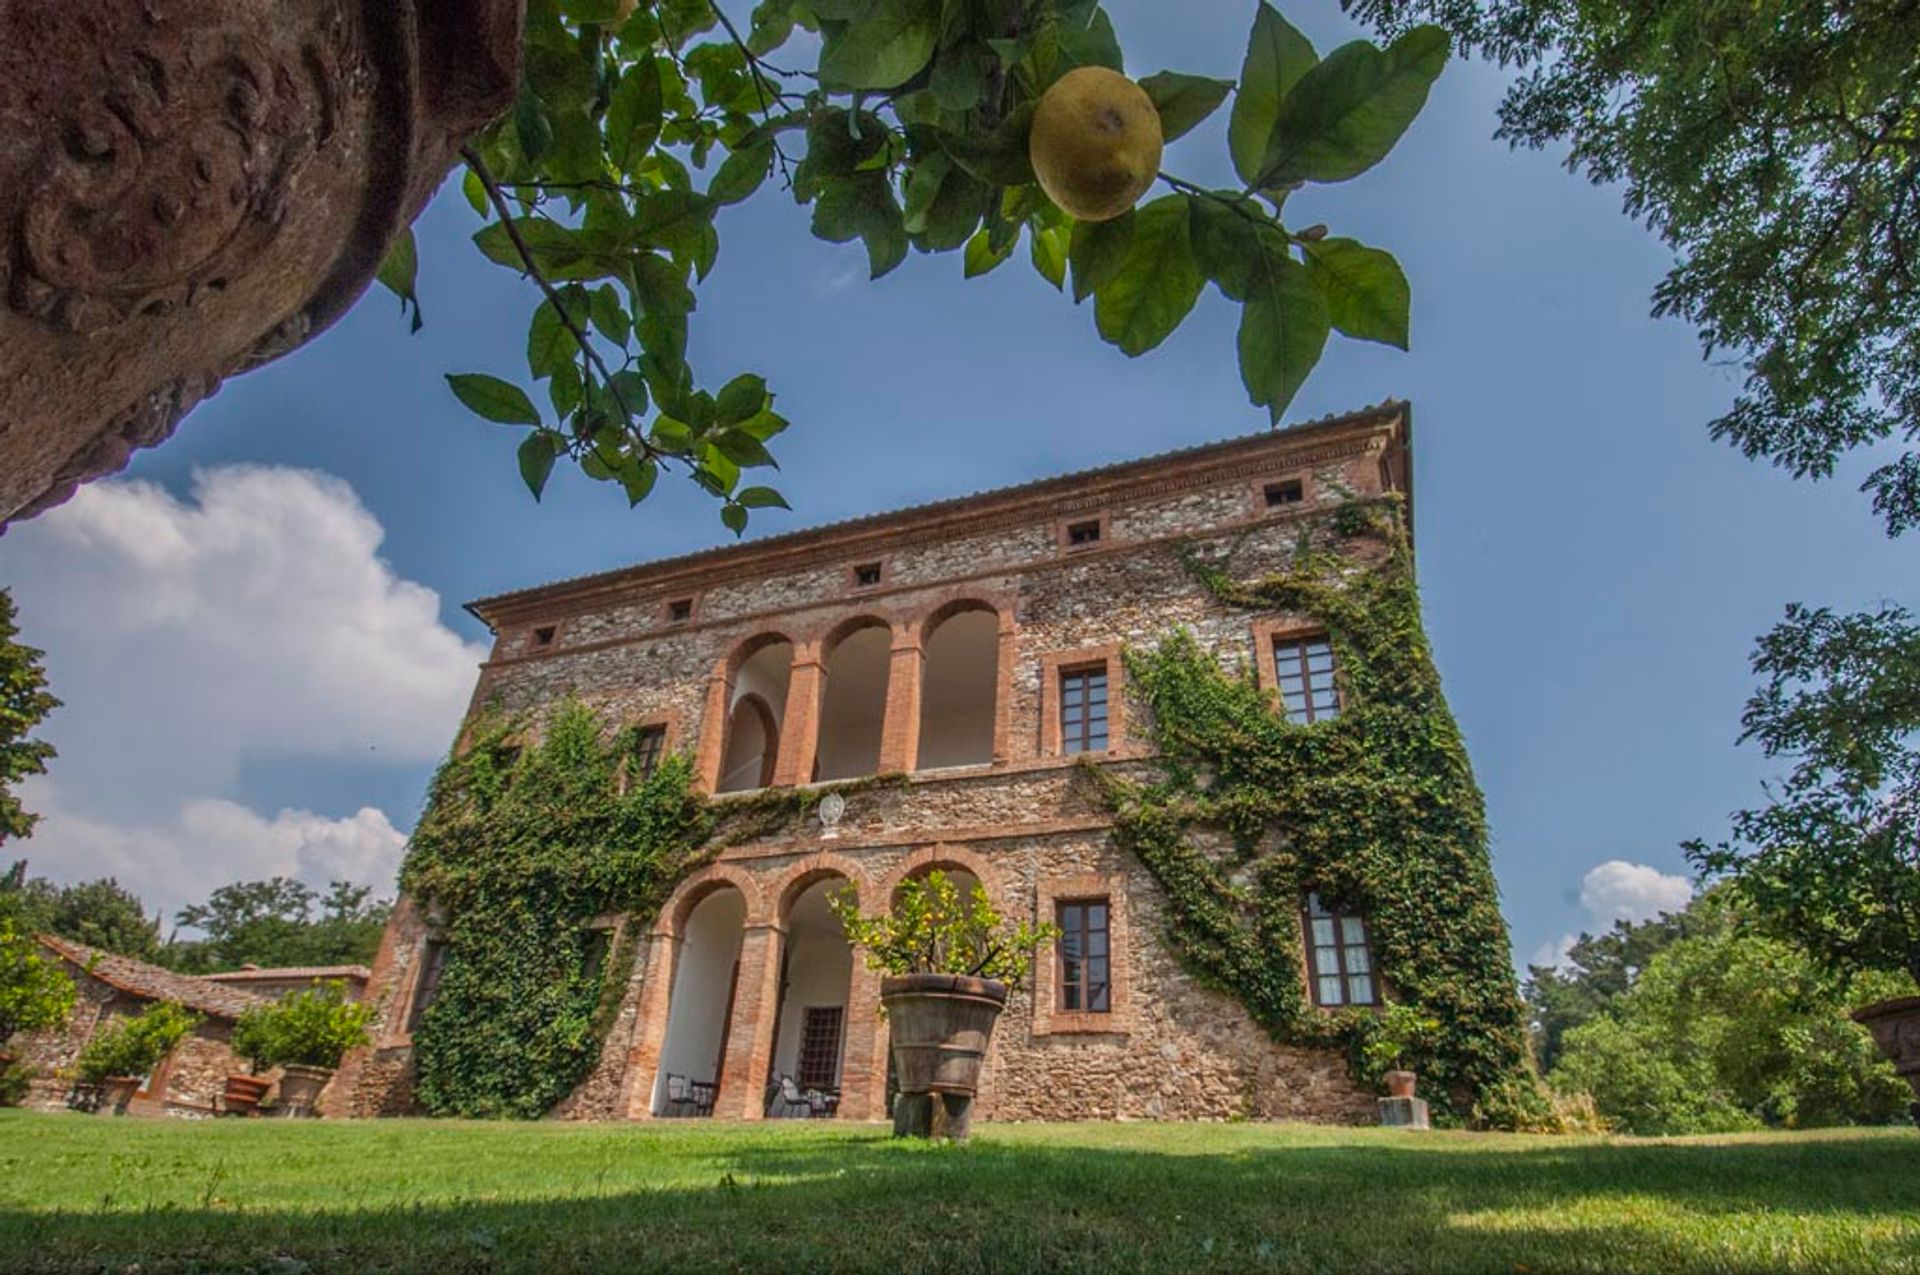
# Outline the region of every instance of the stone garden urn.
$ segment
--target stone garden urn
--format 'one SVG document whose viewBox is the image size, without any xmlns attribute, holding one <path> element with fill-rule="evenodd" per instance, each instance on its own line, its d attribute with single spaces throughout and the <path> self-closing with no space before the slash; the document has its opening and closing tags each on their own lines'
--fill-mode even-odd
<svg viewBox="0 0 1920 1275">
<path fill-rule="evenodd" d="M 315 1113 L 321 1092 L 334 1074 L 333 1069 L 296 1064 L 289 1064 L 283 1068 L 279 1086 L 279 1114 L 291 1117 L 306 1117 Z"/>
<path fill-rule="evenodd" d="M 895 1123 L 896 1136 L 931 1137 L 933 1097 L 938 1096 L 945 1107 L 948 1137 L 963 1141 L 970 1132 L 971 1108 L 995 1024 L 1004 1009 L 1010 988 L 1001 981 L 943 974 L 907 974 L 882 979 L 881 1000 L 887 1014 L 898 1090 Z"/>
<path fill-rule="evenodd" d="M 297 348 L 338 318 L 370 284 L 389 245 L 431 197 L 464 141 L 510 104 L 517 84 L 523 0 L 0 0 L 0 525 L 64 501 L 80 482 L 121 469 L 134 449 L 163 441 L 186 412 L 231 376 Z"/>
<path fill-rule="evenodd" d="M 1918 1099 L 1920 1099 L 1920 995 L 1882 1001 L 1862 1007 L 1853 1013 L 1854 1020 L 1867 1027 L 1880 1051 L 1891 1061 L 1897 1074 L 1907 1081 Z M 1910 1105 L 1910 1113 L 1916 1124 L 1920 1126 L 1920 1100 Z"/>
</svg>

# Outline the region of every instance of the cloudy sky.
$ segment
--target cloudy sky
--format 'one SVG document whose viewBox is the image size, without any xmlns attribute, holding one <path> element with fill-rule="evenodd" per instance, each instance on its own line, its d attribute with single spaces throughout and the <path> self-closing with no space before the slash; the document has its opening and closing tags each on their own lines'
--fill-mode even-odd
<svg viewBox="0 0 1920 1275">
<path fill-rule="evenodd" d="M 1554 954 L 1574 932 L 1679 904 L 1688 893 L 1679 841 L 1723 830 L 1727 811 L 1756 797 L 1765 761 L 1735 744 L 1748 649 L 1789 600 L 1856 608 L 1888 597 L 1916 603 L 1911 546 L 1886 542 L 1854 487 L 1863 465 L 1819 486 L 1793 482 L 1708 440 L 1703 426 L 1734 394 L 1736 370 L 1704 363 L 1688 329 L 1647 315 L 1667 255 L 1619 212 L 1619 195 L 1490 139 L 1504 77 L 1493 67 L 1455 63 L 1395 155 L 1356 182 L 1295 197 L 1289 214 L 1394 250 L 1415 289 L 1411 354 L 1337 340 L 1290 413 L 1299 420 L 1399 395 L 1416 404 L 1417 544 L 1430 633 L 1490 804 L 1496 865 L 1520 960 Z M 727 538 L 706 501 L 669 485 L 632 513 L 614 491 L 563 475 L 537 507 L 518 484 L 511 433 L 469 419 L 444 390 L 444 371 L 520 369 L 532 291 L 466 244 L 478 222 L 450 185 L 419 224 L 426 331 L 410 338 L 388 294 L 375 293 L 314 345 L 229 385 L 125 476 L 0 539 L 0 569 L 67 705 L 46 729 L 62 757 L 28 795 L 47 822 L 24 847 L 36 871 L 68 880 L 110 873 L 170 910 L 237 876 L 347 877 L 388 887 L 431 769 L 464 709 L 486 635 L 458 606 L 471 597 L 718 543 Z M 778 531 L 1258 430 L 1233 363 L 1234 310 L 1211 293 L 1165 347 L 1129 362 L 1018 259 L 984 280 L 962 281 L 957 256 L 916 257 L 879 284 L 866 283 L 862 249 L 812 241 L 804 213 L 771 187 L 723 215 L 720 263 L 700 294 L 692 359 L 710 386 L 746 369 L 764 373 L 796 427 L 778 441 L 794 514 L 756 515 L 756 533 Z M 1252 4 L 1109 0 L 1134 72 L 1236 74 Z M 1224 113 L 1169 149 L 1167 169 L 1198 181 L 1225 181 Z M 1331 2 L 1288 9 L 1323 51 L 1357 33 Z"/>
</svg>

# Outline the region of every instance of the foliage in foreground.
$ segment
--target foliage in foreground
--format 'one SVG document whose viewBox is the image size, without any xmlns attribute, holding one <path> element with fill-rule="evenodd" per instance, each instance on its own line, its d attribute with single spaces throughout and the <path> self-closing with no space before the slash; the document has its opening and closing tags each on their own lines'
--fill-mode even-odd
<svg viewBox="0 0 1920 1275">
<path fill-rule="evenodd" d="M 71 1013 L 78 994 L 73 982 L 56 963 L 46 958 L 30 934 L 16 929 L 10 920 L 0 916 L 0 1052 L 15 1032 L 40 1030 L 62 1025 Z"/>
<path fill-rule="evenodd" d="M 1060 935 L 1057 925 L 1007 921 L 989 899 L 983 885 L 976 880 L 964 898 L 957 882 L 938 869 L 903 883 L 889 911 L 868 918 L 859 915 L 857 892 L 850 888 L 828 898 L 852 945 L 866 950 L 869 967 L 899 976 L 911 973 L 950 974 L 997 980 L 1016 986 L 1029 972 L 1036 947 L 1051 943 Z"/>
<path fill-rule="evenodd" d="M 61 702 L 48 692 L 41 651 L 17 641 L 18 632 L 15 608 L 10 592 L 0 588 L 0 840 L 29 837 L 40 816 L 27 812 L 13 789 L 24 778 L 45 773 L 47 761 L 56 754 L 52 744 L 31 738 L 31 733 Z"/>
<path fill-rule="evenodd" d="M 894 270 L 910 252 L 961 252 L 968 277 L 996 269 L 1026 240 L 1034 269 L 1077 303 L 1091 296 L 1099 336 L 1134 357 L 1159 345 L 1188 315 L 1209 281 L 1242 310 L 1236 350 L 1249 399 L 1277 419 L 1319 358 L 1330 332 L 1407 347 L 1409 287 L 1393 256 L 1310 223 L 1290 229 L 1282 208 L 1302 186 L 1347 182 L 1382 161 L 1419 113 L 1449 54 L 1444 31 L 1415 27 L 1383 49 L 1357 40 L 1321 56 L 1271 5 L 1259 4 L 1238 82 L 1163 70 L 1140 81 L 1173 141 L 1234 97 L 1227 146 L 1238 183 L 1216 191 L 1164 174 L 1169 193 L 1110 222 L 1075 222 L 1044 195 L 1028 156 L 1036 102 L 1065 73 L 1085 66 L 1124 70 L 1122 51 L 1099 0 L 761 0 L 742 33 L 711 0 L 531 0 L 526 16 L 524 80 L 514 109 L 466 149 L 466 196 L 485 221 L 474 242 L 488 259 L 536 280 L 543 295 L 528 324 L 527 365 L 550 407 L 502 377 L 475 372 L 448 377 L 455 395 L 482 418 L 526 430 L 518 451 L 521 474 L 537 498 L 560 456 L 640 502 L 665 469 L 679 469 L 722 503 L 722 521 L 739 533 L 753 509 L 787 504 L 774 488 L 742 484 L 743 472 L 775 465 L 767 443 L 786 427 L 761 376 L 742 372 L 714 393 L 697 387 L 688 359 L 688 320 L 719 251 L 718 211 L 755 195 L 771 176 L 810 212 L 813 234 L 831 243 L 862 242 L 873 278 Z M 380 275 L 419 314 L 411 236 L 397 243 Z"/>
<path fill-rule="evenodd" d="M 1867 1031 L 1848 1018 L 1851 1007 L 1887 995 L 1901 980 L 1884 974 L 1851 979 L 1832 975 L 1791 946 L 1758 933 L 1728 891 L 1717 890 L 1694 901 L 1680 925 L 1660 927 L 1659 934 L 1685 933 L 1653 951 L 1622 992 L 1607 999 L 1605 1010 L 1566 1028 L 1549 1081 L 1559 1092 L 1589 1094 L 1599 1115 L 1624 1131 L 1640 1134 L 1710 1133 L 1776 1125 L 1796 1127 L 1885 1122 L 1903 1116 L 1911 1095 L 1876 1049 Z"/>
<path fill-rule="evenodd" d="M 798 1120 L 753 1126 L 677 1121 L 652 1126 L 401 1121 L 105 1121 L 0 1112 L 0 1269 L 52 1272 L 258 1270 L 572 1272 L 636 1269 L 968 1275 L 996 1272 L 1378 1272 L 1405 1275 L 1518 1270 L 1595 1275 L 1863 1275 L 1914 1271 L 1920 1264 L 1920 1182 L 1912 1172 L 1913 1131 L 1748 1136 L 1691 1144 L 1258 1125 L 981 1125 L 966 1148 L 905 1147 L 875 1127 Z"/>
<path fill-rule="evenodd" d="M 1138 856 L 1169 896 L 1169 939 L 1184 962 L 1202 978 L 1231 995 L 1279 1042 L 1346 1045 L 1362 1069 L 1381 1017 L 1367 1010 L 1320 1011 L 1307 1002 L 1299 902 L 1308 890 L 1369 919 L 1379 977 L 1392 996 L 1439 1025 L 1435 1032 L 1376 1051 L 1411 1063 L 1452 1118 L 1501 1127 L 1545 1127 L 1554 1122 L 1529 1060 L 1506 929 L 1487 853 L 1483 802 L 1427 647 L 1398 501 L 1350 502 L 1304 531 L 1288 572 L 1248 584 L 1231 577 L 1231 561 L 1191 563 L 1216 596 L 1234 608 L 1305 615 L 1326 628 L 1341 671 L 1343 699 L 1339 717 L 1306 725 L 1289 723 L 1249 675 L 1233 678 L 1186 632 L 1128 660 L 1131 689 L 1149 708 L 1163 778 L 1148 785 L 1100 775 L 1117 817 L 1116 841 Z"/>
</svg>

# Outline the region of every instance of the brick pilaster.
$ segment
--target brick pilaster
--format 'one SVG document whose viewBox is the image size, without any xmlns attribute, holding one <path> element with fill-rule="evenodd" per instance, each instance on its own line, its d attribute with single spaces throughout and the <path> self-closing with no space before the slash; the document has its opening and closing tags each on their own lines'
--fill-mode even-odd
<svg viewBox="0 0 1920 1275">
<path fill-rule="evenodd" d="M 811 782 L 815 763 L 821 695 L 824 679 L 818 642 L 809 642 L 796 648 L 791 668 L 787 699 L 779 726 L 779 749 L 773 781 L 774 786 L 793 786 Z"/>
<path fill-rule="evenodd" d="M 643 985 L 637 1010 L 638 1026 L 634 1043 L 629 1052 L 626 1073 L 626 1112 L 629 1119 L 650 1119 L 653 1115 L 653 1097 L 668 1024 L 670 991 L 680 952 L 681 940 L 677 935 L 656 932 L 649 940 Z"/>
<path fill-rule="evenodd" d="M 715 1117 L 758 1121 L 764 1117 L 767 1074 L 774 1044 L 773 1037 L 780 990 L 779 983 L 783 928 L 772 924 L 747 925 L 739 956 L 739 972 Z"/>
<path fill-rule="evenodd" d="M 924 663 L 922 647 L 918 637 L 909 631 L 895 628 L 893 637 L 878 766 L 879 773 L 906 773 L 916 769 L 921 710 L 921 697 Z"/>
<path fill-rule="evenodd" d="M 717 790 L 724 757 L 732 680 L 724 671 L 716 670 L 709 680 L 695 766 L 695 785 L 702 793 L 711 794 Z"/>
<path fill-rule="evenodd" d="M 850 1120 L 880 1120 L 885 1118 L 885 1090 L 889 1041 L 886 1025 L 879 1015 L 881 974 L 869 969 L 860 951 L 855 951 L 848 993 L 845 1046 L 842 1060 L 840 1117 Z"/>
</svg>

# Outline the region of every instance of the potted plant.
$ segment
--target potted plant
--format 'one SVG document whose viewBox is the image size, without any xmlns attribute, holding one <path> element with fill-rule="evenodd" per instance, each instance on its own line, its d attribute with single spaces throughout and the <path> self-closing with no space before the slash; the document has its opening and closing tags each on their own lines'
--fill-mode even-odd
<svg viewBox="0 0 1920 1275">
<path fill-rule="evenodd" d="M 262 1074 L 273 1066 L 273 1005 L 264 1004 L 245 1010 L 236 1021 L 230 1039 L 230 1047 L 235 1054 L 247 1061 L 247 1073 L 229 1073 L 225 1082 L 223 1105 L 228 1115 L 255 1115 L 273 1083 Z"/>
<path fill-rule="evenodd" d="M 1034 946 L 1057 938 L 1057 926 L 1006 922 L 977 882 L 964 897 L 957 883 L 940 870 L 909 880 L 900 890 L 892 912 L 871 918 L 860 917 L 852 890 L 835 895 L 830 902 L 851 943 L 864 949 L 869 967 L 885 973 L 881 989 L 882 1010 L 891 1023 L 891 1046 L 899 1093 L 895 1119 L 895 1136 L 929 1137 L 932 1133 L 932 1097 L 940 1096 L 947 1116 L 946 1135 L 960 1141 L 969 1133 L 971 1107 L 992 1033 L 1012 988 L 1027 975 Z"/>
<path fill-rule="evenodd" d="M 149 1075 L 197 1024 L 199 1019 L 174 1002 L 161 1002 L 152 1005 L 136 1017 L 119 1019 L 95 1031 L 75 1060 L 76 1075 L 81 1083 L 98 1086 L 101 1095 L 100 1114 L 122 1115 L 145 1077 Z"/>
<path fill-rule="evenodd" d="M 251 1027 L 247 1038 L 249 1049 L 261 1051 L 255 1055 L 255 1066 L 263 1059 L 282 1068 L 279 1103 L 283 1115 L 302 1116 L 314 1113 L 320 1095 L 347 1051 L 370 1043 L 369 1024 L 375 1012 L 371 1004 L 346 1001 L 344 982 L 335 980 L 289 995 L 259 1011 L 258 1027 Z"/>
<path fill-rule="evenodd" d="M 1418 1077 L 1413 1065 L 1420 1055 L 1429 1049 L 1441 1025 L 1438 1021 L 1403 1003 L 1392 1003 L 1370 1020 L 1360 1046 L 1364 1074 L 1384 1085 L 1390 1098 L 1409 1099 L 1415 1097 Z"/>
</svg>

